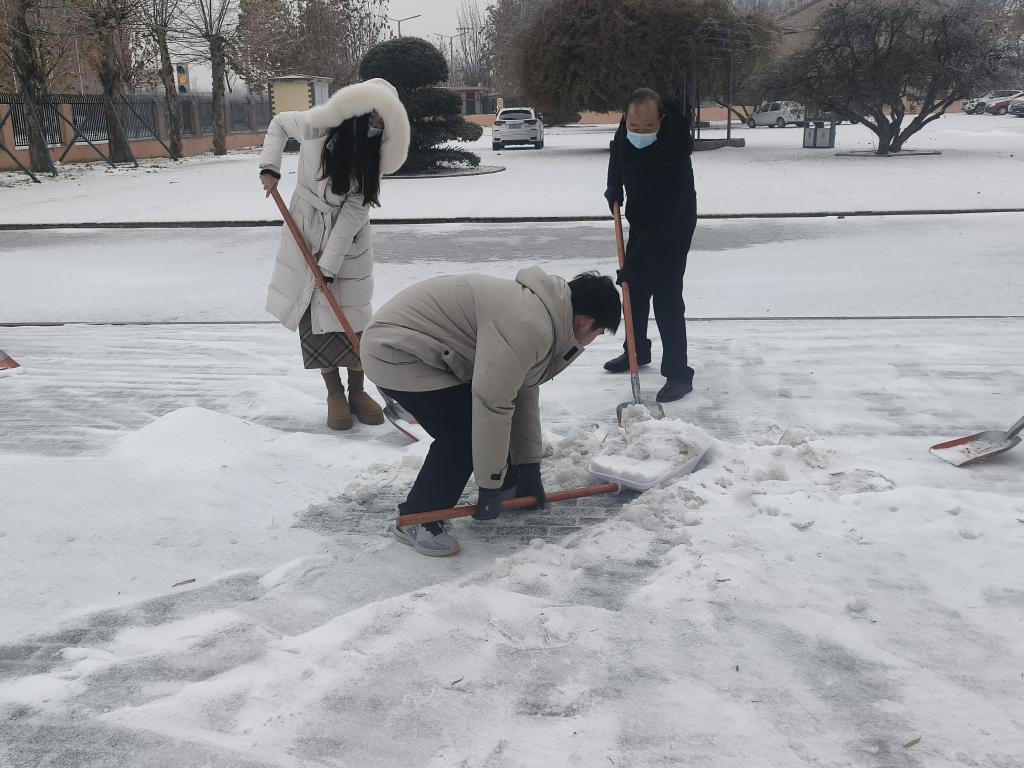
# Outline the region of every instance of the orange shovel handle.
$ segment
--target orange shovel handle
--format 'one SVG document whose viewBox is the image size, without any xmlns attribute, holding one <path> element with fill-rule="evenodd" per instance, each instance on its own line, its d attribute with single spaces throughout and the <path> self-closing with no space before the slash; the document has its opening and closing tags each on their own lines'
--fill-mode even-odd
<svg viewBox="0 0 1024 768">
<path fill-rule="evenodd" d="M 627 351 L 630 374 L 634 377 L 638 376 L 638 367 L 629 286 L 626 282 L 621 284 L 624 320 L 626 329 Z M 613 209 L 619 268 L 625 269 L 625 250 L 623 230 L 619 202 L 614 202 Z"/>
<path fill-rule="evenodd" d="M 396 525 L 402 527 L 470 516 L 476 511 L 476 505 L 465 505 L 458 507 L 399 516 Z M 621 487 L 615 483 L 606 483 L 596 485 L 554 492 L 546 495 L 547 502 L 553 502 L 617 492 Z M 519 509 L 533 506 L 539 503 L 537 497 L 523 497 L 506 500 L 502 502 L 502 510 L 509 510 Z"/>
<path fill-rule="evenodd" d="M 284 221 L 291 232 L 313 275 L 316 286 L 322 293 L 327 300 L 343 328 L 354 350 L 358 353 L 360 348 L 359 339 L 354 329 L 351 325 L 326 282 L 302 234 L 291 215 L 276 186 L 271 189 L 271 194 L 280 211 Z"/>
</svg>

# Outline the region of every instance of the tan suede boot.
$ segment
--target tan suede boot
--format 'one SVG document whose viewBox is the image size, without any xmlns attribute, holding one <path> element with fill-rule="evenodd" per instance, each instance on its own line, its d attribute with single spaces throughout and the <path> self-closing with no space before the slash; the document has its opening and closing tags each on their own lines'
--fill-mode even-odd
<svg viewBox="0 0 1024 768">
<path fill-rule="evenodd" d="M 349 398 L 353 412 L 361 423 L 369 425 L 379 425 L 384 423 L 384 418 L 382 408 L 363 388 L 364 384 L 364 372 L 348 369 L 349 393 Z"/>
<path fill-rule="evenodd" d="M 329 394 L 327 400 L 328 411 L 327 422 L 328 427 L 335 430 L 349 430 L 353 425 L 353 420 L 350 408 L 344 392 Z"/>
</svg>

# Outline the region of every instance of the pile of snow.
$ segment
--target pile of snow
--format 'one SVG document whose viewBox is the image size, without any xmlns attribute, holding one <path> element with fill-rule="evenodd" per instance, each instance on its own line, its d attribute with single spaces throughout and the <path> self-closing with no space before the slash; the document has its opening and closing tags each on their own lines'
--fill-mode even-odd
<svg viewBox="0 0 1024 768">
<path fill-rule="evenodd" d="M 653 419 L 648 409 L 639 403 L 630 406 L 623 411 L 623 430 L 606 442 L 603 451 L 590 462 L 590 470 L 596 477 L 622 483 L 629 488 L 644 491 L 691 471 L 698 465 L 713 440 L 702 428 L 678 419 Z"/>
<path fill-rule="evenodd" d="M 773 428 L 745 444 L 713 440 L 692 424 L 633 419 L 624 430 L 591 424 L 548 439 L 547 480 L 574 481 L 592 459 L 613 446 L 658 461 L 711 446 L 697 471 L 637 497 L 604 523 L 591 523 L 567 538 L 537 539 L 502 558 L 503 546 L 473 539 L 473 525 L 460 520 L 452 528 L 466 546 L 458 559 L 425 559 L 382 534 L 315 539 L 292 530 L 273 558 L 259 557 L 250 540 L 249 570 L 223 580 L 246 578 L 244 591 L 199 591 L 167 616 L 166 600 L 80 619 L 80 626 L 49 641 L 59 649 L 0 683 L 0 713 L 19 712 L 12 728 L 73 713 L 82 755 L 110 749 L 112 728 L 124 763 L 151 764 L 153 752 L 178 747 L 192 765 L 402 765 L 676 764 L 680 759 L 714 768 L 738 765 L 1012 765 L 1024 747 L 1017 716 L 1020 602 L 1024 587 L 1017 563 L 1024 538 L 1024 507 L 1008 480 L 987 490 L 952 490 L 927 478 L 946 468 L 927 455 L 913 464 L 880 457 L 878 440 L 821 438 L 808 428 Z M 193 409 L 168 416 L 121 443 L 111 460 L 126 468 L 132 457 L 153 491 L 168 471 L 185 473 L 164 489 L 175 495 L 245 463 L 244 478 L 265 493 L 268 481 L 309 482 L 319 475 L 308 461 L 273 467 L 320 436 L 288 435 Z M 424 447 L 412 446 L 385 460 L 330 468 L 349 480 L 347 495 L 355 502 L 412 480 Z M 324 477 L 298 496 L 309 499 L 326 492 Z M 152 558 L 153 547 L 139 542 L 139 557 Z M 239 511 L 225 496 L 221 515 Z"/>
</svg>

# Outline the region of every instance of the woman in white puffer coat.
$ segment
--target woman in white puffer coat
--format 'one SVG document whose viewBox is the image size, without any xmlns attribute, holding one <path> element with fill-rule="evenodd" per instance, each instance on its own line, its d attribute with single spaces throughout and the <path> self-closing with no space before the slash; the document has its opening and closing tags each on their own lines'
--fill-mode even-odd
<svg viewBox="0 0 1024 768">
<path fill-rule="evenodd" d="M 381 78 L 340 88 L 326 103 L 303 112 L 281 112 L 269 125 L 260 159 L 260 180 L 268 196 L 281 177 L 281 158 L 288 139 L 300 141 L 296 186 L 289 209 L 351 325 L 361 333 L 372 316 L 373 264 L 369 209 L 378 205 L 381 175 L 397 171 L 407 158 L 410 135 L 408 116 L 393 86 Z M 305 369 L 319 368 L 328 389 L 328 426 L 334 429 L 350 429 L 353 415 L 365 424 L 382 424 L 382 408 L 365 392 L 363 372 L 359 357 L 323 295 L 315 289 L 314 278 L 288 228 L 283 226 L 267 300 L 267 309 L 290 330 L 298 329 Z M 347 400 L 338 370 L 348 368 L 349 395 Z"/>
</svg>

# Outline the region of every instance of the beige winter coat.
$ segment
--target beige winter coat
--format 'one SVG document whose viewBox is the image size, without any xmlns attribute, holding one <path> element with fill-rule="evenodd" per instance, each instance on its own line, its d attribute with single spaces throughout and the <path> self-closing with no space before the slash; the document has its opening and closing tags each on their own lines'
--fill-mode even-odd
<svg viewBox="0 0 1024 768">
<path fill-rule="evenodd" d="M 361 357 L 367 376 L 381 388 L 403 391 L 429 391 L 471 382 L 473 398 L 473 453 L 475 477 L 480 488 L 499 488 L 509 456 L 514 464 L 539 462 L 543 454 L 539 410 L 539 386 L 567 367 L 584 350 L 574 337 L 570 289 L 564 280 L 533 267 L 519 271 L 515 281 L 475 274 L 434 278 L 407 288 L 379 309 L 362 336 Z"/>
<path fill-rule="evenodd" d="M 280 174 L 283 150 L 289 137 L 300 142 L 295 192 L 288 207 L 323 272 L 335 278 L 331 288 L 354 330 L 361 331 L 372 316 L 373 271 L 369 210 L 359 194 L 339 196 L 332 193 L 330 177 L 320 178 L 322 153 L 330 129 L 347 119 L 377 110 L 385 122 L 380 151 L 380 173 L 394 173 L 406 160 L 410 136 L 409 120 L 394 88 L 385 80 L 375 79 L 341 88 L 324 104 L 303 112 L 282 112 L 275 117 L 268 128 L 258 166 Z M 293 331 L 312 300 L 312 331 L 318 333 L 343 330 L 326 299 L 314 289 L 313 277 L 288 227 L 282 227 L 275 265 L 268 292 L 266 309 Z"/>
</svg>

